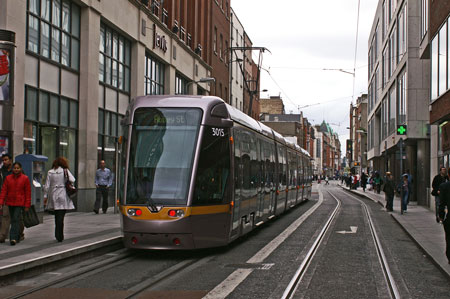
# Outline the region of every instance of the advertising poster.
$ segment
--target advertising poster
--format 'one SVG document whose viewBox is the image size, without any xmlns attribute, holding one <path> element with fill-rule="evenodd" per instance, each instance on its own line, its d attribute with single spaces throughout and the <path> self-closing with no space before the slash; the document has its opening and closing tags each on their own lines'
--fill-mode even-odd
<svg viewBox="0 0 450 299">
<path fill-rule="evenodd" d="M 0 49 L 0 101 L 8 101 L 10 96 L 10 55 L 9 51 L 4 49 Z"/>
<path fill-rule="evenodd" d="M 7 136 L 0 136 L 0 155 L 7 154 L 8 152 L 8 147 L 9 141 Z"/>
</svg>

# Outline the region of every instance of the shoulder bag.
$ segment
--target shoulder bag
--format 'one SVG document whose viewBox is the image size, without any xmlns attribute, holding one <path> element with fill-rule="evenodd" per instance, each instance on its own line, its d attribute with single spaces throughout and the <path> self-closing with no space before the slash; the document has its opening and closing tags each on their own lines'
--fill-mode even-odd
<svg viewBox="0 0 450 299">
<path fill-rule="evenodd" d="M 23 218 L 24 226 L 27 228 L 38 225 L 40 222 L 34 205 L 31 205 L 31 206 L 26 213 L 24 209 L 23 212 Z"/>
<path fill-rule="evenodd" d="M 74 186 L 72 182 L 70 182 L 68 175 L 67 169 L 64 169 L 65 185 L 66 192 L 70 199 L 76 195 L 77 191 L 76 187 Z"/>
</svg>

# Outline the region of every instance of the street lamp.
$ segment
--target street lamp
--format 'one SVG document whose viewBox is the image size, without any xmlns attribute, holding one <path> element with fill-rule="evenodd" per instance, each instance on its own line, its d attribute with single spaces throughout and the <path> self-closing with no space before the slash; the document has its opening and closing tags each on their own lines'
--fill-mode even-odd
<svg viewBox="0 0 450 299">
<path fill-rule="evenodd" d="M 206 83 L 215 82 L 215 78 L 213 77 L 205 77 L 203 78 L 198 79 L 200 80 L 195 81 L 191 81 L 186 84 L 186 89 L 189 90 L 190 85 L 191 85 L 195 83 Z"/>
</svg>

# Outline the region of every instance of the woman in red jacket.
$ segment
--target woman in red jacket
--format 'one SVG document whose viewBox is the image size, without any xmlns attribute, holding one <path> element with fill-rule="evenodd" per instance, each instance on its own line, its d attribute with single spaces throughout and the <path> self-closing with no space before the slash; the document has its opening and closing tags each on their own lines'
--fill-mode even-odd
<svg viewBox="0 0 450 299">
<path fill-rule="evenodd" d="M 23 210 L 27 211 L 31 205 L 31 186 L 28 178 L 22 171 L 22 165 L 18 162 L 13 163 L 13 174 L 7 176 L 2 187 L 0 195 L 0 210 L 5 202 L 9 209 L 11 226 L 10 233 L 10 243 L 12 246 L 20 241 L 20 216 Z"/>
</svg>

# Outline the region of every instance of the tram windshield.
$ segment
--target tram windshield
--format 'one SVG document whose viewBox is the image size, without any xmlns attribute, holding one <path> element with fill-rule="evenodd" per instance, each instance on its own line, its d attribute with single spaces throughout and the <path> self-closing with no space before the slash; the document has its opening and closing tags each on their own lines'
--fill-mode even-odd
<svg viewBox="0 0 450 299">
<path fill-rule="evenodd" d="M 186 205 L 195 149 L 197 141 L 202 113 L 200 109 L 190 108 L 140 108 L 135 111 L 130 145 L 127 187 L 127 204 L 172 205 Z"/>
</svg>

